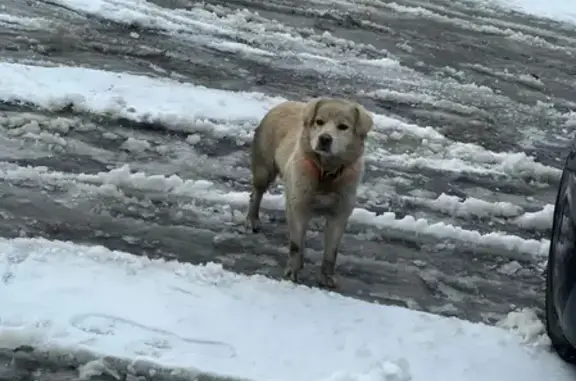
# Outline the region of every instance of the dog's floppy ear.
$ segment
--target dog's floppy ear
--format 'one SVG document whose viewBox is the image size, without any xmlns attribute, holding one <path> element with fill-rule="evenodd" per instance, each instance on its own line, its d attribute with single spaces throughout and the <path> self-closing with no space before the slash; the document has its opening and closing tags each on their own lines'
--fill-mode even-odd
<svg viewBox="0 0 576 381">
<path fill-rule="evenodd" d="M 356 113 L 355 128 L 355 132 L 360 136 L 365 137 L 371 130 L 373 126 L 373 120 L 371 114 L 362 106 L 357 103 L 354 107 L 354 112 Z"/>
<path fill-rule="evenodd" d="M 303 110 L 303 120 L 304 126 L 308 127 L 312 126 L 319 108 L 324 101 L 324 99 L 320 98 L 318 99 L 314 99 L 308 102 L 305 106 Z"/>
</svg>

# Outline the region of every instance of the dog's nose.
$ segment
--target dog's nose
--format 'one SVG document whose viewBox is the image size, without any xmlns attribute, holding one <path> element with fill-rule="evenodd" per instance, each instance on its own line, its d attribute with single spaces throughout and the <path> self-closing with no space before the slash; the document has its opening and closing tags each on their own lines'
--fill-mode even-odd
<svg viewBox="0 0 576 381">
<path fill-rule="evenodd" d="M 327 134 L 323 134 L 318 137 L 318 141 L 320 146 L 325 148 L 330 146 L 333 140 L 331 135 Z"/>
</svg>

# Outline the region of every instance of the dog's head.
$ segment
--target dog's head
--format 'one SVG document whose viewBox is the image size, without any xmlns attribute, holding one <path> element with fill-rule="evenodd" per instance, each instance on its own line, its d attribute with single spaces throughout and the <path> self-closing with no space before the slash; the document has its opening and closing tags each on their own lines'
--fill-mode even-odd
<svg viewBox="0 0 576 381">
<path fill-rule="evenodd" d="M 337 99 L 322 98 L 310 101 L 305 107 L 303 113 L 305 132 L 310 143 L 311 149 L 318 154 L 324 156 L 341 156 L 354 151 L 358 151 L 363 147 L 366 136 L 373 126 L 373 121 L 371 116 L 361 105 L 343 100 Z"/>
</svg>

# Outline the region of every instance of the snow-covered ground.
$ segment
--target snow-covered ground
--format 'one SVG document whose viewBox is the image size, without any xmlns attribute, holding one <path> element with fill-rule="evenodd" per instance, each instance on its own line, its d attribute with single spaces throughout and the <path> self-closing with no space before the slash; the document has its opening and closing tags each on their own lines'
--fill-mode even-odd
<svg viewBox="0 0 576 381">
<path fill-rule="evenodd" d="M 484 1 L 510 8 L 517 11 L 529 13 L 541 17 L 545 17 L 565 22 L 576 23 L 576 6 L 572 3 L 568 1 L 560 0 L 545 1 L 541 0 L 484 0 Z"/>
<path fill-rule="evenodd" d="M 466 2 L 308 1 L 287 10 L 281 1 L 246 9 L 232 1 L 227 6 L 180 1 L 102 0 L 52 0 L 24 10 L 18 0 L 0 6 L 0 23 L 6 55 L 0 66 L 0 235 L 0 350 L 29 345 L 39 352 L 91 353 L 90 360 L 78 369 L 81 377 L 126 372 L 101 357 L 107 356 L 148 365 L 128 367 L 127 373 L 152 379 L 166 370 L 193 380 L 196 373 L 252 380 L 354 381 L 527 380 L 573 380 L 576 373 L 551 352 L 537 313 L 542 307 L 542 269 L 546 260 L 554 196 L 562 162 L 576 123 L 576 84 L 569 69 L 576 40 L 576 27 L 551 25 Z M 375 114 L 375 128 L 367 148 L 367 175 L 338 261 L 344 296 L 277 280 L 286 256 L 281 186 L 265 196 L 263 213 L 268 229 L 259 237 L 240 232 L 249 191 L 247 151 L 253 130 L 268 108 L 280 101 L 323 94 L 343 95 L 359 100 Z M 319 230 L 312 226 L 309 271 L 317 267 Z M 539 4 L 497 2 L 540 15 Z M 566 20 L 572 10 L 565 7 L 547 16 Z M 483 52 L 471 57 L 470 46 Z M 426 39 L 440 29 L 439 38 Z M 381 305 L 395 303 L 409 308 Z"/>
<path fill-rule="evenodd" d="M 91 351 L 96 355 L 116 356 L 123 359 L 151 361 L 154 365 L 147 369 L 133 365 L 135 374 L 152 375 L 162 367 L 178 370 L 193 377 L 197 373 L 259 381 L 276 380 L 329 381 L 427 381 L 432 380 L 507 381 L 515 377 L 525 380 L 572 380 L 576 372 L 544 348 L 536 336 L 542 333 L 540 322 L 516 321 L 514 314 L 508 323 L 524 326 L 524 337 L 498 328 L 396 307 L 377 305 L 286 282 L 279 282 L 260 276 L 247 277 L 226 271 L 219 265 L 194 266 L 173 261 L 153 260 L 106 249 L 38 239 L 1 239 L 0 245 L 3 280 L 0 346 L 28 345 L 45 350 Z M 93 360 L 80 369 L 80 376 L 86 376 L 108 372 L 104 361 Z M 536 325 L 536 329 L 525 331 L 526 323 Z"/>
</svg>

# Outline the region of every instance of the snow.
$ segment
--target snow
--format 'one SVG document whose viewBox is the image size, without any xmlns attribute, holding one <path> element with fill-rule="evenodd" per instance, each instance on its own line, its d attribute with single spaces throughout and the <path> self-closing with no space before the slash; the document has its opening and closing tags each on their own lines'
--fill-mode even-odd
<svg viewBox="0 0 576 381">
<path fill-rule="evenodd" d="M 544 17 L 554 19 L 565 22 L 576 23 L 576 5 L 570 1 L 560 0 L 550 0 L 546 1 L 542 0 L 480 0 L 483 2 L 488 2 L 511 8 L 515 10 L 535 15 L 540 17 Z"/>
<path fill-rule="evenodd" d="M 529 308 L 525 308 L 521 310 L 510 312 L 505 319 L 503 319 L 497 323 L 497 326 L 513 331 L 521 337 L 524 342 L 540 342 L 544 344 L 549 344 L 549 339 L 546 335 L 542 335 L 545 329 L 543 322 L 538 318 L 534 309 Z"/>
<path fill-rule="evenodd" d="M 151 148 L 151 144 L 148 141 L 134 138 L 133 137 L 129 137 L 121 146 L 121 148 L 131 152 L 136 152 L 140 153 L 146 151 L 146 150 Z"/>
<path fill-rule="evenodd" d="M 457 216 L 464 217 L 474 217 L 478 218 L 496 216 L 501 216 L 506 217 L 517 216 L 521 214 L 522 210 L 519 206 L 506 202 L 490 202 L 472 197 L 468 197 L 462 201 L 456 196 L 451 196 L 443 193 L 434 200 L 423 201 L 415 197 L 406 200 L 411 201 L 416 204 L 422 203 L 430 208 Z"/>
<path fill-rule="evenodd" d="M 160 368 L 175 368 L 193 373 L 198 372 L 253 380 L 352 381 L 360 380 L 429 381 L 451 380 L 480 381 L 508 381 L 513 378 L 525 380 L 572 380 L 576 373 L 543 345 L 542 327 L 529 311 L 518 311 L 501 324 L 513 331 L 400 308 L 374 304 L 287 282 L 279 282 L 260 276 L 243 276 L 223 270 L 220 265 L 211 263 L 201 266 L 161 260 L 153 260 L 96 246 L 88 247 L 65 242 L 40 239 L 0 239 L 0 271 L 3 275 L 2 306 L 0 313 L 0 346 L 8 349 L 29 344 L 44 350 L 58 348 L 72 353 L 89 351 L 100 356 L 112 356 L 135 361 L 145 360 Z M 92 362 L 82 369 L 85 374 L 96 371 L 104 365 Z"/>
<path fill-rule="evenodd" d="M 554 208 L 554 204 L 546 204 L 543 209 L 535 212 L 528 212 L 520 216 L 514 220 L 514 223 L 526 229 L 540 230 L 545 231 L 551 229 L 553 218 Z"/>
<path fill-rule="evenodd" d="M 134 25 L 149 29 L 156 30 L 170 38 L 189 39 L 196 45 L 205 46 L 222 51 L 253 56 L 266 59 L 273 57 L 299 57 L 310 62 L 302 67 L 330 71 L 331 64 L 337 64 L 340 58 L 377 66 L 381 68 L 399 65 L 396 61 L 383 58 L 372 60 L 363 58 L 362 48 L 378 51 L 375 47 L 333 36 L 329 31 L 314 35 L 302 34 L 297 28 L 267 19 L 245 8 L 240 10 L 209 4 L 196 4 L 186 9 L 178 9 L 168 10 L 149 1 L 135 0 L 57 0 L 53 2 L 80 13 L 126 25 Z M 235 41 L 250 41 L 250 44 L 243 43 Z M 282 65 L 282 61 L 277 61 L 276 65 Z M 325 65 L 316 65 L 320 61 Z"/>
<path fill-rule="evenodd" d="M 226 120 L 255 120 L 261 118 L 270 107 L 282 99 L 269 98 L 259 93 L 237 93 L 181 83 L 171 80 L 74 67 L 46 67 L 7 63 L 0 63 L 0 73 L 7 76 L 0 88 L 0 99 L 9 102 L 29 102 L 47 110 L 58 110 L 72 105 L 75 110 L 102 114 L 106 113 L 140 122 L 161 122 L 178 129 L 179 123 L 223 114 L 225 109 Z"/>
</svg>

